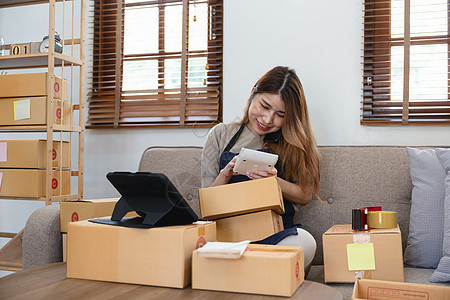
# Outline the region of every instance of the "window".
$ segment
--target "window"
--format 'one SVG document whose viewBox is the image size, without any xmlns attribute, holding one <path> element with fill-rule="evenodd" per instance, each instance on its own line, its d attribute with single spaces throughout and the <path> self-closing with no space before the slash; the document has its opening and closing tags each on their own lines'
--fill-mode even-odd
<svg viewBox="0 0 450 300">
<path fill-rule="evenodd" d="M 364 7 L 363 98 L 362 102 L 361 125 L 389 125 L 402 124 L 421 125 L 432 124 L 439 125 L 450 124 L 449 73 L 448 29 L 450 25 L 448 17 L 448 0 L 364 0 Z"/>
<path fill-rule="evenodd" d="M 208 127 L 222 121 L 222 62 L 223 20 L 222 0 L 187 1 L 163 0 L 144 1 L 140 0 L 95 0 L 94 9 L 94 53 L 92 87 L 88 98 L 89 104 L 87 128 L 178 127 Z"/>
</svg>

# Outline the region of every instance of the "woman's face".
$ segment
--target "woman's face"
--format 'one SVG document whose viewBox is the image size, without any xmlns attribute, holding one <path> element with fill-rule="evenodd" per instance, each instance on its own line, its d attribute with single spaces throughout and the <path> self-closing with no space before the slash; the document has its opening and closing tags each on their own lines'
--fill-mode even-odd
<svg viewBox="0 0 450 300">
<path fill-rule="evenodd" d="M 266 135 L 266 134 L 278 131 L 282 126 L 284 122 L 285 110 L 285 104 L 281 97 L 276 94 L 266 93 L 262 93 L 256 95 L 253 99 L 248 112 L 249 120 L 248 125 L 250 129 L 254 131 L 260 135 Z"/>
</svg>

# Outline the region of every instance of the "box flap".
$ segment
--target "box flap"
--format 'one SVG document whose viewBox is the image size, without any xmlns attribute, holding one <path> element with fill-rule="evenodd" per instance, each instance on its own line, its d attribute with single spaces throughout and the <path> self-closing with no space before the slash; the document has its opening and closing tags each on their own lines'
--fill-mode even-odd
<svg viewBox="0 0 450 300">
<path fill-rule="evenodd" d="M 372 229 L 363 231 L 363 230 L 359 231 L 355 230 L 352 229 L 352 225 L 350 224 L 339 224 L 333 226 L 324 233 L 324 235 L 331 235 L 348 234 L 361 233 L 378 234 L 399 233 L 400 233 L 400 230 L 398 226 L 398 224 L 396 228 L 381 229 Z"/>
</svg>

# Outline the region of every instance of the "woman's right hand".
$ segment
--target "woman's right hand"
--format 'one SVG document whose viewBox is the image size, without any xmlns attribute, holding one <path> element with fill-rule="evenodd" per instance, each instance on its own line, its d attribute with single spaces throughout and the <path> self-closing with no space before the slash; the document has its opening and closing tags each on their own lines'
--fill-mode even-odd
<svg viewBox="0 0 450 300">
<path fill-rule="evenodd" d="M 222 169 L 221 169 L 218 175 L 214 181 L 210 186 L 216 186 L 220 185 L 227 184 L 232 176 L 235 175 L 233 169 L 235 165 L 238 155 L 237 155 L 233 157 L 233 159 Z"/>
</svg>

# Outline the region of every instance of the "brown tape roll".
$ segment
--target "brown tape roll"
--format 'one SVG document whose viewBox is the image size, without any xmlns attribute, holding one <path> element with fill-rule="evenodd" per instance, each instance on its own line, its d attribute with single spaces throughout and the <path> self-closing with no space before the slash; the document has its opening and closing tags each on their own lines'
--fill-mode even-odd
<svg viewBox="0 0 450 300">
<path fill-rule="evenodd" d="M 367 223 L 369 228 L 375 228 L 380 229 L 393 228 L 397 227 L 397 213 L 392 211 L 370 211 L 367 215 Z"/>
</svg>

